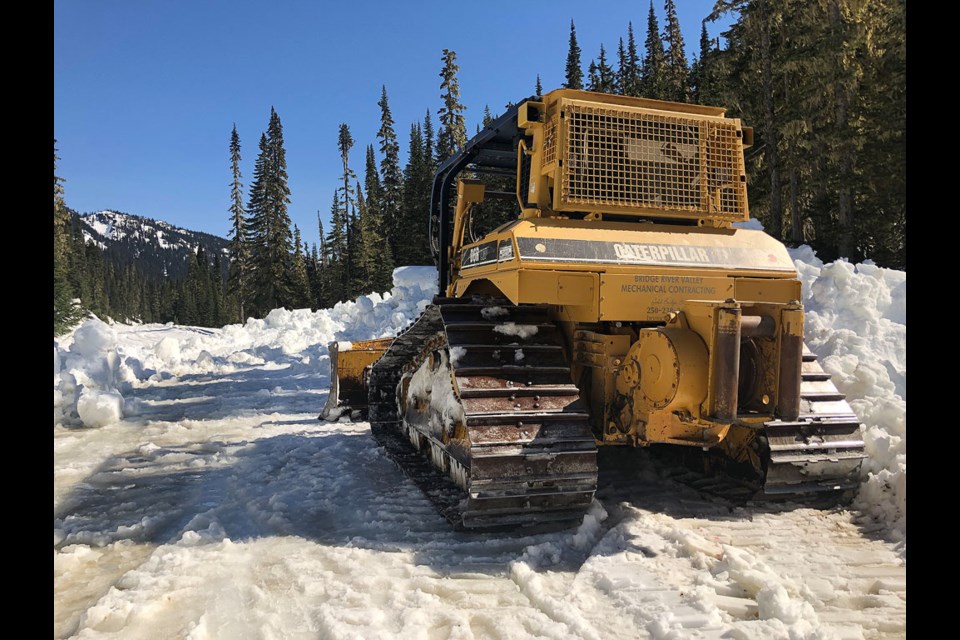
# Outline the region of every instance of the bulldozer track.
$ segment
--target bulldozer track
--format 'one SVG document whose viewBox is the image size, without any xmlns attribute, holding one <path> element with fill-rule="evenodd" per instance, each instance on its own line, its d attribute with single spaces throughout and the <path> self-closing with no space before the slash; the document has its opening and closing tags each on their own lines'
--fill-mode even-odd
<svg viewBox="0 0 960 640">
<path fill-rule="evenodd" d="M 816 355 L 805 348 L 803 355 L 801 386 L 801 413 L 796 421 L 773 420 L 763 424 L 768 451 L 763 495 L 776 496 L 850 490 L 858 486 L 861 461 L 866 457 L 860 421 L 844 397 L 818 362 Z"/>
<path fill-rule="evenodd" d="M 597 481 L 596 446 L 577 387 L 572 382 L 561 334 L 549 317 L 547 306 L 502 306 L 465 300 L 437 298 L 408 329 L 399 335 L 371 370 L 368 414 L 374 437 L 454 525 L 471 531 L 520 526 L 542 528 L 565 527 L 579 523 L 592 501 Z M 463 428 L 457 438 L 440 438 L 429 430 L 402 419 L 397 398 L 397 385 L 434 351 L 457 349 L 451 364 L 452 383 L 464 413 Z M 424 455 L 433 471 L 426 470 Z"/>
</svg>

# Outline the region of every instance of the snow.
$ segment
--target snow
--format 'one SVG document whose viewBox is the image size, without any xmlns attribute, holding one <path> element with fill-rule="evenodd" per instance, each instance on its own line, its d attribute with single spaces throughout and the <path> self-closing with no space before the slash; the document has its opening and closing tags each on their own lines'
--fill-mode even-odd
<svg viewBox="0 0 960 640">
<path fill-rule="evenodd" d="M 525 339 L 537 333 L 539 328 L 535 325 L 527 325 L 517 324 L 513 322 L 506 322 L 495 326 L 494 327 L 494 331 L 505 335 L 521 337 L 521 339 Z"/>
<path fill-rule="evenodd" d="M 509 311 L 503 307 L 495 306 L 481 308 L 481 314 L 484 319 L 490 320 L 509 315 Z"/>
<path fill-rule="evenodd" d="M 433 268 L 398 268 L 391 292 L 373 294 L 320 311 L 277 309 L 265 318 L 218 329 L 165 325 L 120 325 L 91 320 L 54 342 L 54 636 L 84 638 L 279 638 L 894 638 L 906 634 L 905 537 L 906 274 L 869 264 L 821 263 L 808 247 L 792 251 L 804 283 L 807 341 L 865 422 L 869 458 L 857 500 L 848 508 L 818 510 L 795 504 L 733 504 L 678 483 L 652 452 L 603 448 L 598 496 L 580 527 L 555 533 L 467 534 L 455 532 L 376 444 L 366 423 L 316 421 L 329 383 L 328 344 L 394 335 L 418 315 L 437 291 Z M 453 394 L 444 363 L 422 381 L 430 393 Z M 507 335 L 521 335 L 526 327 L 506 323 Z"/>
<path fill-rule="evenodd" d="M 112 217 L 112 212 L 106 211 L 101 211 L 95 215 L 86 217 L 87 223 L 101 236 L 105 238 L 112 239 L 115 226 Z"/>
<path fill-rule="evenodd" d="M 455 365 L 460 359 L 467 354 L 467 349 L 461 346 L 455 346 L 449 349 L 450 359 L 450 363 Z"/>
<path fill-rule="evenodd" d="M 117 422 L 123 417 L 123 398 L 117 391 L 98 391 L 90 389 L 84 389 L 78 398 L 76 409 L 81 422 L 87 427 L 100 427 Z"/>
<path fill-rule="evenodd" d="M 734 222 L 733 225 L 735 228 L 751 230 L 764 230 L 763 224 L 759 220 L 755 218 L 750 218 L 749 220 L 740 222 Z"/>
<path fill-rule="evenodd" d="M 458 424 L 464 424 L 465 418 L 463 408 L 453 387 L 453 378 L 445 352 L 440 351 L 441 361 L 436 363 L 426 359 L 411 377 L 408 390 L 407 404 L 412 415 L 415 406 L 419 404 L 430 405 L 437 410 L 431 412 L 428 421 L 428 430 L 439 439 L 452 435 L 453 427 Z"/>
<path fill-rule="evenodd" d="M 858 505 L 877 519 L 890 524 L 896 536 L 905 542 L 906 530 L 906 272 L 881 268 L 868 263 L 854 265 L 842 260 L 824 266 L 810 247 L 804 246 L 790 251 L 803 284 L 805 313 L 805 340 L 841 392 L 845 393 L 850 404 L 865 425 L 864 439 L 869 458 L 863 466 L 867 477 L 858 495 Z"/>
</svg>

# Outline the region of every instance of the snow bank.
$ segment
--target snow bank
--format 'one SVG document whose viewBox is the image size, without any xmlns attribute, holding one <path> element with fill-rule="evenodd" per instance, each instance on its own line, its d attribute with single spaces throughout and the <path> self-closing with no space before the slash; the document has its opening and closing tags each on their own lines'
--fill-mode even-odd
<svg viewBox="0 0 960 640">
<path fill-rule="evenodd" d="M 860 489 L 856 505 L 872 516 L 888 524 L 895 536 L 906 536 L 906 272 L 878 267 L 869 261 L 855 265 L 843 260 L 824 265 L 809 246 L 803 246 L 790 252 L 803 282 L 804 305 L 806 313 L 805 338 L 808 347 L 812 350 L 865 425 L 864 438 L 869 459 L 864 464 L 865 481 Z"/>
<path fill-rule="evenodd" d="M 137 339 L 118 339 L 118 333 L 130 333 L 132 328 L 124 325 L 111 326 L 97 319 L 88 320 L 73 332 L 54 341 L 54 425 L 99 427 L 118 421 L 136 411 L 132 403 L 124 403 L 123 394 L 128 389 L 177 377 L 207 373 L 228 373 L 263 364 L 277 368 L 289 366 L 329 367 L 327 344 L 339 340 L 344 346 L 354 341 L 395 335 L 421 313 L 437 292 L 436 270 L 432 267 L 411 266 L 395 269 L 393 290 L 384 294 L 374 293 L 318 311 L 275 309 L 262 319 L 249 319 L 246 323 L 211 329 L 165 325 L 142 325 L 137 327 Z"/>
</svg>

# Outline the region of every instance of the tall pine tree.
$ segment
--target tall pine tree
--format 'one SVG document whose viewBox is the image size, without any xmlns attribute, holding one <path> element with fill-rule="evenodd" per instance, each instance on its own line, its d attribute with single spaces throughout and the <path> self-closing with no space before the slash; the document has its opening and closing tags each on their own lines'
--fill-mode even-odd
<svg viewBox="0 0 960 640">
<path fill-rule="evenodd" d="M 381 125 L 376 136 L 380 142 L 380 151 L 383 156 L 380 165 L 380 178 L 381 192 L 375 231 L 387 241 L 381 256 L 382 262 L 374 279 L 377 287 L 390 286 L 391 280 L 384 281 L 384 273 L 392 274 L 394 257 L 403 238 L 399 232 L 402 200 L 403 178 L 399 157 L 399 145 L 394 128 L 394 122 L 389 105 L 385 86 L 382 86 L 381 100 L 377 103 L 381 110 Z M 370 191 L 371 185 L 367 184 L 368 207 L 375 210 L 370 201 L 375 197 Z"/>
<path fill-rule="evenodd" d="M 53 292 L 54 336 L 62 332 L 79 319 L 80 311 L 73 304 L 74 293 L 69 278 L 71 258 L 70 216 L 64 201 L 63 179 L 56 174 L 58 158 L 55 139 L 54 141 L 54 204 L 53 227 L 53 264 L 54 288 Z"/>
<path fill-rule="evenodd" d="M 645 43 L 646 53 L 643 61 L 640 84 L 642 97 L 655 99 L 667 99 L 668 92 L 667 90 L 666 63 L 664 49 L 652 0 L 650 0 L 647 29 L 647 34 Z"/>
<path fill-rule="evenodd" d="M 707 31 L 705 20 L 702 24 L 699 57 L 692 66 L 690 77 L 691 87 L 691 97 L 697 103 L 703 105 L 720 105 L 724 101 L 721 96 L 722 86 L 719 52 L 715 49 Z"/>
<path fill-rule="evenodd" d="M 581 57 L 581 50 L 577 41 L 575 27 L 573 19 L 571 19 L 570 26 L 570 32 L 568 50 L 566 61 L 564 88 L 573 89 L 583 89 L 583 77 Z"/>
<path fill-rule="evenodd" d="M 355 276 L 352 270 L 355 258 L 354 252 L 356 239 L 355 235 L 356 229 L 355 218 L 355 192 L 350 182 L 357 177 L 349 166 L 349 155 L 354 143 L 349 127 L 346 123 L 340 123 L 338 137 L 338 149 L 342 163 L 342 169 L 339 206 L 343 232 L 343 243 L 340 248 L 340 256 L 341 268 L 339 285 L 340 289 L 339 293 L 345 299 L 350 299 L 352 290 L 352 283 Z"/>
<path fill-rule="evenodd" d="M 440 126 L 437 145 L 437 164 L 441 163 L 455 154 L 465 145 L 467 140 L 465 121 L 463 113 L 466 108 L 460 101 L 460 90 L 457 75 L 459 67 L 456 63 L 456 52 L 444 48 L 442 57 L 443 67 L 439 75 L 443 79 L 440 86 L 443 105 L 439 111 L 439 118 Z"/>
<path fill-rule="evenodd" d="M 255 167 L 255 173 L 248 207 L 251 248 L 252 280 L 252 303 L 258 314 L 263 315 L 275 308 L 294 304 L 291 270 L 292 238 L 288 206 L 290 200 L 282 128 L 278 113 L 272 107 L 267 133 L 261 136 L 260 151 Z"/>
<path fill-rule="evenodd" d="M 667 99 L 682 102 L 689 101 L 689 71 L 684 42 L 678 19 L 674 0 L 665 0 L 666 26 L 663 40 L 666 44 L 665 58 L 666 62 L 666 88 L 665 92 Z"/>
<path fill-rule="evenodd" d="M 401 223 L 393 232 L 402 240 L 397 245 L 395 258 L 398 265 L 426 264 L 429 259 L 426 242 L 427 230 L 427 217 L 429 209 L 429 191 L 425 191 L 423 179 L 426 167 L 433 164 L 431 158 L 426 156 L 430 151 L 429 141 L 423 133 L 423 129 L 419 123 L 413 123 L 410 128 L 408 160 L 404 170 L 404 186 L 402 194 L 401 215 Z"/>
<path fill-rule="evenodd" d="M 364 273 L 364 292 L 389 290 L 392 283 L 393 256 L 381 212 L 385 195 L 385 188 L 381 185 L 372 144 L 368 145 L 365 170 L 365 187 L 366 195 L 362 206 L 358 207 L 360 216 L 361 246 L 361 262 Z"/>
<path fill-rule="evenodd" d="M 608 63 L 606 57 L 606 53 L 603 45 L 601 42 L 599 58 L 597 62 L 592 62 L 589 69 L 590 83 L 587 90 L 605 93 L 616 93 L 616 88 L 615 73 Z"/>
<path fill-rule="evenodd" d="M 243 200 L 240 165 L 241 157 L 240 137 L 234 123 L 229 146 L 232 177 L 229 208 L 231 224 L 229 253 L 230 259 L 228 282 L 228 292 L 237 298 L 239 318 L 234 318 L 242 323 L 245 319 L 245 301 L 249 295 L 247 284 L 250 268 L 250 249 Z"/>
<path fill-rule="evenodd" d="M 628 37 L 626 57 L 625 62 L 627 67 L 621 70 L 621 84 L 620 88 L 623 95 L 632 96 L 636 97 L 641 95 L 641 63 L 632 26 L 632 22 L 628 22 Z"/>
</svg>

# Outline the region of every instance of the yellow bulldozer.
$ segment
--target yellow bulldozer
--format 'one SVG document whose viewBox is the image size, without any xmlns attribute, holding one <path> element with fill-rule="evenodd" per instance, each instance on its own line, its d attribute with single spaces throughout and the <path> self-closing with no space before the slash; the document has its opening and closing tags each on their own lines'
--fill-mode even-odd
<svg viewBox="0 0 960 640">
<path fill-rule="evenodd" d="M 720 108 L 563 89 L 512 106 L 439 167 L 434 180 L 428 228 L 438 266 L 439 294 L 418 319 L 393 339 L 354 343 L 349 351 L 331 345 L 332 389 L 322 416 L 333 417 L 346 408 L 366 415 L 376 438 L 403 467 L 450 478 L 461 493 L 445 512 L 456 525 L 468 529 L 580 522 L 597 488 L 597 447 L 609 445 L 639 447 L 662 443 L 708 452 L 751 474 L 758 491 L 770 495 L 844 491 L 856 486 L 864 450 L 860 421 L 803 343 L 804 318 L 799 277 L 784 245 L 762 231 L 736 227 L 749 219 L 743 149 L 752 144 L 752 130 Z M 505 200 L 509 203 L 503 224 L 478 233 L 478 220 L 485 218 Z M 491 188 L 507 180 L 513 190 Z"/>
</svg>

